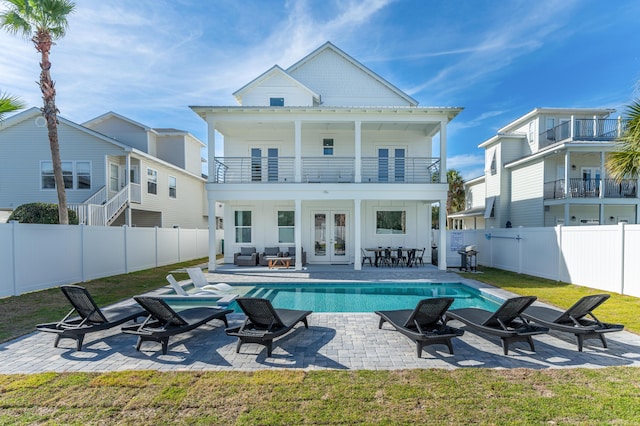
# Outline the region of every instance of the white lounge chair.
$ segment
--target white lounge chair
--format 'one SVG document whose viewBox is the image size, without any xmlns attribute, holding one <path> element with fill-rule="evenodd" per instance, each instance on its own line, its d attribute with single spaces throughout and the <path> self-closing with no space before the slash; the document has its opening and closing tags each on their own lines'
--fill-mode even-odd
<svg viewBox="0 0 640 426">
<path fill-rule="evenodd" d="M 191 268 L 186 268 L 187 273 L 191 279 L 194 286 L 197 289 L 215 292 L 218 293 L 223 293 L 232 291 L 233 287 L 225 283 L 220 283 L 212 284 L 207 281 L 206 277 L 203 272 L 199 267 L 195 267 Z"/>
</svg>

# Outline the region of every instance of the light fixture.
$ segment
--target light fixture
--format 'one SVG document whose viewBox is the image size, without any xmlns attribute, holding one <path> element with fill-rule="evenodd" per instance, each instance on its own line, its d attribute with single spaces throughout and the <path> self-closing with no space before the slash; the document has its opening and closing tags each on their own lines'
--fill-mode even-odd
<svg viewBox="0 0 640 426">
<path fill-rule="evenodd" d="M 576 219 L 576 216 L 572 216 L 571 219 L 573 221 L 577 220 Z"/>
<path fill-rule="evenodd" d="M 615 217 L 614 216 L 610 216 L 609 219 L 610 221 L 614 221 L 615 219 Z"/>
<path fill-rule="evenodd" d="M 571 168 L 572 170 L 576 170 L 576 165 L 572 165 Z"/>
</svg>

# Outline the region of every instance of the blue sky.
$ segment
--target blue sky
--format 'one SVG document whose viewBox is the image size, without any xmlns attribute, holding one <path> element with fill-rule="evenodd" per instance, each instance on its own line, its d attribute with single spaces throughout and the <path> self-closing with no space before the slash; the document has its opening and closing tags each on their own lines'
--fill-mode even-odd
<svg viewBox="0 0 640 426">
<path fill-rule="evenodd" d="M 420 102 L 420 106 L 453 106 L 466 108 L 448 127 L 448 165 L 461 171 L 466 180 L 483 174 L 483 152 L 476 146 L 493 135 L 501 127 L 536 107 L 613 107 L 622 115 L 625 106 L 640 95 L 640 0 L 466 0 L 241 0 L 121 0 L 97 1 L 79 0 L 66 36 L 52 50 L 52 73 L 58 92 L 57 102 L 62 116 L 80 123 L 111 110 L 151 127 L 173 127 L 189 131 L 206 143 L 206 124 L 189 109 L 188 105 L 237 105 L 231 94 L 275 64 L 287 68 L 328 40 Z M 39 56 L 29 41 L 0 31 L 0 91 L 21 97 L 29 106 L 41 106 L 41 96 L 37 85 Z"/>
</svg>

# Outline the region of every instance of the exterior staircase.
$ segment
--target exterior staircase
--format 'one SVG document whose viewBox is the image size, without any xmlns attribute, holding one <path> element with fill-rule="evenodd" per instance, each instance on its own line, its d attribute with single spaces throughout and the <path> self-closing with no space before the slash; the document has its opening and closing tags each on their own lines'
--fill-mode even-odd
<svg viewBox="0 0 640 426">
<path fill-rule="evenodd" d="M 121 189 L 115 196 L 108 200 L 106 186 L 104 186 L 84 202 L 80 204 L 69 204 L 68 208 L 72 209 L 78 215 L 79 223 L 94 226 L 110 226 L 132 202 L 137 203 L 141 203 L 141 189 L 139 184 L 128 184 Z"/>
</svg>

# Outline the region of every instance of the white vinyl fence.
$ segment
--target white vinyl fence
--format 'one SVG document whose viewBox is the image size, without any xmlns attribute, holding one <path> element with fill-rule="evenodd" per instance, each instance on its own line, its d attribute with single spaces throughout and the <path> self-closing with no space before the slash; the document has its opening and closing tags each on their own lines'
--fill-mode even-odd
<svg viewBox="0 0 640 426">
<path fill-rule="evenodd" d="M 478 252 L 477 258 L 478 264 L 622 294 L 640 297 L 640 225 L 629 225 L 621 223 L 617 225 L 570 227 L 563 226 L 539 228 L 508 228 L 458 231 L 447 231 L 447 267 L 458 267 L 461 263 L 459 252 L 469 245 L 475 245 Z"/>
<path fill-rule="evenodd" d="M 14 222 L 0 225 L 0 297 L 16 295 L 65 284 L 81 282 L 104 277 L 127 273 L 190 260 L 208 256 L 208 230 L 172 228 L 108 227 L 76 225 L 52 225 L 22 224 Z"/>
</svg>

